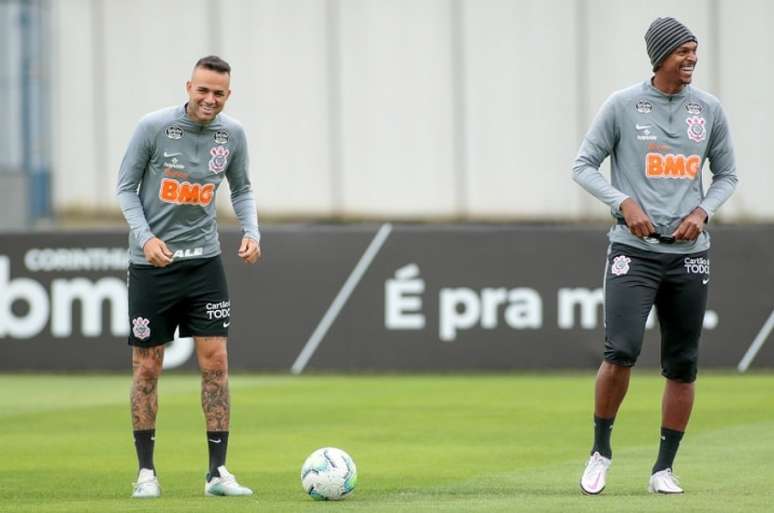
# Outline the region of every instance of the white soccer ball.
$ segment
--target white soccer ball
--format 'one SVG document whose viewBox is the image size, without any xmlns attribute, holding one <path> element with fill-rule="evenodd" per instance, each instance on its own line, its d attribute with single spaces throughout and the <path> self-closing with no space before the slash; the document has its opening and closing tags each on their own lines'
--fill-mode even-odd
<svg viewBox="0 0 774 513">
<path fill-rule="evenodd" d="M 357 471 L 354 461 L 345 451 L 337 448 L 328 447 L 315 450 L 305 461 L 301 470 L 301 483 L 306 493 L 316 500 L 338 500 L 346 498 L 355 488 L 357 481 Z"/>
</svg>

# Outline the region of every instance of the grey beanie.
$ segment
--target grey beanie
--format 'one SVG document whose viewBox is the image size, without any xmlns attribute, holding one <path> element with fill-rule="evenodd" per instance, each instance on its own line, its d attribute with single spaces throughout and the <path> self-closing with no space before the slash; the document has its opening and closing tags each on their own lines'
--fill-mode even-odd
<svg viewBox="0 0 774 513">
<path fill-rule="evenodd" d="M 684 43 L 692 41 L 697 42 L 695 35 L 684 25 L 675 19 L 670 17 L 660 17 L 652 22 L 644 37 L 648 54 L 655 72 L 660 65 L 674 50 Z"/>
</svg>

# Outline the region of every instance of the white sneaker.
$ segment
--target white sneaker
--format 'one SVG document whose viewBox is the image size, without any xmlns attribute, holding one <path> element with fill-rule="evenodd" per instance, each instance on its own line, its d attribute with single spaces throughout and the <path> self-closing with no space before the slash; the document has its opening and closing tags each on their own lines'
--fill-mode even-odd
<svg viewBox="0 0 774 513">
<path fill-rule="evenodd" d="M 648 488 L 649 493 L 673 494 L 681 494 L 685 492 L 679 485 L 678 478 L 672 472 L 671 467 L 655 473 L 650 477 Z"/>
<path fill-rule="evenodd" d="M 604 457 L 595 451 L 588 461 L 585 469 L 580 481 L 580 487 L 583 493 L 589 495 L 596 495 L 602 492 L 606 485 L 606 477 L 608 469 L 611 464 L 611 459 Z"/>
<path fill-rule="evenodd" d="M 249 496 L 253 494 L 252 490 L 239 484 L 233 474 L 229 473 L 225 466 L 221 466 L 217 468 L 221 477 L 212 476 L 205 484 L 204 492 L 206 496 Z"/>
<path fill-rule="evenodd" d="M 132 495 L 133 498 L 155 498 L 160 497 L 161 494 L 160 485 L 156 475 L 152 469 L 142 468 L 139 472 L 137 482 L 133 483 L 134 488 Z"/>
</svg>

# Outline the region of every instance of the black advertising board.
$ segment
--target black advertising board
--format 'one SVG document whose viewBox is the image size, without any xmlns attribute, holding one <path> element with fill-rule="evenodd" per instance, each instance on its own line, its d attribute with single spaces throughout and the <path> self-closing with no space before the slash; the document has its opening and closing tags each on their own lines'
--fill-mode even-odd
<svg viewBox="0 0 774 513">
<path fill-rule="evenodd" d="M 230 365 L 235 370 L 310 371 L 413 371 L 591 369 L 599 364 L 602 348 L 602 276 L 607 243 L 604 226 L 586 228 L 572 225 L 383 225 L 337 226 L 298 225 L 267 227 L 262 230 L 264 258 L 257 266 L 244 265 L 236 256 L 240 233 L 224 230 L 221 239 L 231 298 Z M 0 235 L 0 371 L 127 370 L 130 366 L 126 304 L 126 233 L 78 231 Z M 710 294 L 700 355 L 702 368 L 736 368 L 747 354 L 746 366 L 774 367 L 774 321 L 774 227 L 766 225 L 712 227 Z M 191 340 L 181 339 L 167 347 L 166 367 L 195 369 Z M 658 367 L 658 326 L 652 318 L 639 366 Z"/>
</svg>

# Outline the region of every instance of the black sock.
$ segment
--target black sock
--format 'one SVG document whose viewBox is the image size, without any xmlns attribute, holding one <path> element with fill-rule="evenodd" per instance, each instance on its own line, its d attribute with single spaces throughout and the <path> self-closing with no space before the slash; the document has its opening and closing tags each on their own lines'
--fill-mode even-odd
<svg viewBox="0 0 774 513">
<path fill-rule="evenodd" d="M 657 460 L 653 468 L 652 473 L 655 473 L 672 467 L 679 445 L 684 433 L 680 431 L 673 430 L 662 427 L 661 430 L 661 438 L 658 456 Z"/>
<path fill-rule="evenodd" d="M 218 467 L 225 465 L 229 431 L 207 431 L 207 435 L 209 455 L 209 470 L 208 479 L 213 476 L 220 477 L 218 470 Z"/>
<path fill-rule="evenodd" d="M 594 445 L 591 452 L 591 454 L 598 451 L 601 456 L 611 459 L 612 457 L 612 451 L 610 442 L 613 425 L 615 417 L 607 419 L 595 416 L 594 417 Z"/>
<path fill-rule="evenodd" d="M 148 430 L 139 430 L 133 431 L 134 442 L 140 469 L 145 468 L 150 469 L 155 471 L 153 460 L 153 455 L 155 443 L 155 429 Z"/>
</svg>

